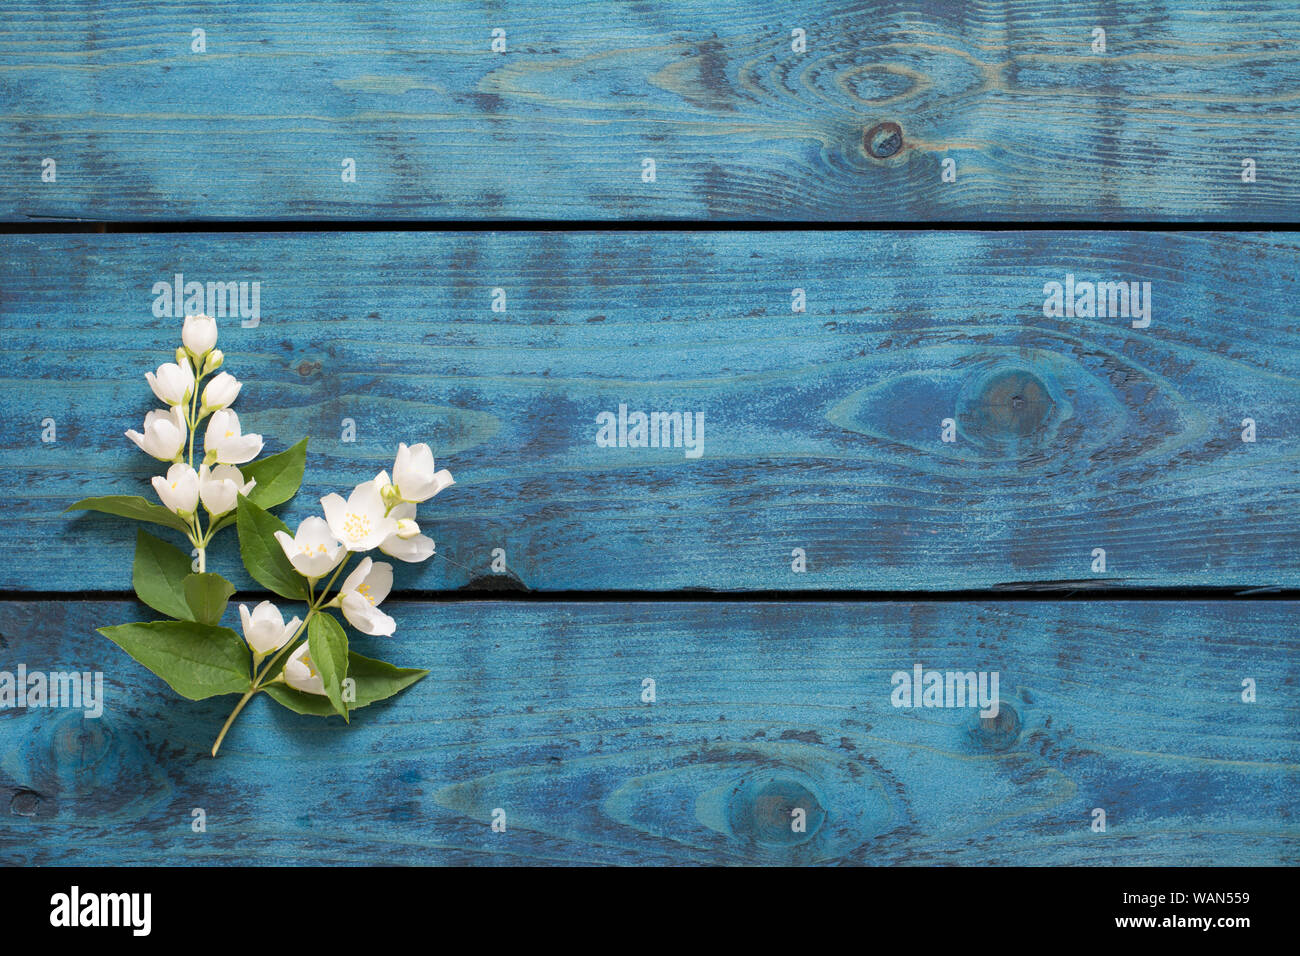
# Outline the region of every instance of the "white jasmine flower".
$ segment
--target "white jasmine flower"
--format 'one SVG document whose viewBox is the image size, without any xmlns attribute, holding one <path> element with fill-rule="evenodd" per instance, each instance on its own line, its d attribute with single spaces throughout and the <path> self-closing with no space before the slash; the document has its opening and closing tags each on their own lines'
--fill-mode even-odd
<svg viewBox="0 0 1300 956">
<path fill-rule="evenodd" d="M 375 548 L 397 530 L 397 521 L 386 514 L 386 507 L 374 480 L 358 485 L 346 502 L 339 494 L 331 494 L 321 499 L 325 517 L 334 536 L 342 541 L 350 552 L 363 552 Z"/>
<path fill-rule="evenodd" d="M 282 531 L 276 531 L 275 536 L 286 556 L 297 572 L 312 581 L 334 570 L 347 553 L 343 545 L 331 531 L 326 521 L 317 516 L 311 516 L 302 521 L 293 537 Z"/>
<path fill-rule="evenodd" d="M 282 648 L 296 633 L 302 621 L 295 615 L 286 625 L 280 610 L 270 601 L 263 601 L 250 613 L 246 605 L 241 604 L 239 608 L 244 636 L 248 644 L 257 656 L 261 658 Z"/>
<path fill-rule="evenodd" d="M 218 369 L 223 363 L 224 359 L 223 352 L 218 349 L 214 349 L 208 356 L 203 366 L 203 375 L 210 374 Z"/>
<path fill-rule="evenodd" d="M 213 413 L 204 436 L 205 458 L 210 461 L 214 460 L 219 463 L 237 465 L 249 462 L 261 452 L 263 445 L 262 436 L 257 434 L 242 435 L 238 415 L 229 409 L 220 409 Z"/>
<path fill-rule="evenodd" d="M 338 596 L 330 604 L 341 607 L 343 615 L 352 626 L 365 634 L 390 637 L 395 631 L 396 621 L 377 607 L 392 592 L 393 570 L 390 564 L 374 561 L 366 556 L 340 587 Z"/>
<path fill-rule="evenodd" d="M 448 470 L 435 471 L 434 457 L 428 445 L 423 443 L 409 447 L 404 443 L 400 443 L 394 465 L 392 481 L 403 500 L 410 502 L 424 502 L 455 482 Z"/>
<path fill-rule="evenodd" d="M 129 429 L 124 435 L 129 438 L 148 454 L 162 461 L 173 461 L 178 458 L 184 448 L 188 432 L 186 419 L 180 407 L 174 406 L 167 410 L 154 410 L 147 414 L 144 423 L 144 434 Z"/>
<path fill-rule="evenodd" d="M 397 520 L 397 527 L 394 533 L 389 536 L 378 546 L 382 553 L 405 562 L 414 563 L 424 561 L 435 553 L 435 544 L 432 539 L 420 533 L 419 527 L 414 519 L 416 512 L 416 504 L 404 502 L 393 507 L 389 516 Z"/>
<path fill-rule="evenodd" d="M 308 643 L 304 642 L 286 661 L 283 671 L 284 680 L 290 687 L 309 694 L 325 695 L 324 683 L 310 657 Z"/>
<path fill-rule="evenodd" d="M 206 355 L 216 344 L 218 333 L 215 319 L 202 314 L 196 315 L 187 315 L 184 320 L 182 332 L 182 340 L 187 351 L 196 361 Z"/>
<path fill-rule="evenodd" d="M 225 408 L 233 403 L 241 390 L 242 384 L 229 373 L 222 372 L 208 382 L 204 388 L 202 396 L 202 407 L 205 412 Z"/>
<path fill-rule="evenodd" d="M 165 477 L 154 477 L 151 482 L 159 498 L 168 509 L 179 515 L 187 515 L 194 512 L 198 504 L 200 489 L 198 476 L 190 465 L 183 463 L 175 463 L 169 468 Z"/>
<path fill-rule="evenodd" d="M 191 398 L 195 384 L 194 372 L 187 359 L 177 363 L 167 363 L 159 366 L 156 372 L 146 372 L 145 376 L 154 394 L 168 406 L 176 406 L 184 404 Z"/>
<path fill-rule="evenodd" d="M 198 485 L 200 498 L 210 514 L 215 517 L 229 512 L 235 509 L 239 495 L 247 496 L 256 485 L 256 481 L 251 479 L 246 482 L 238 468 L 232 465 L 219 465 L 210 471 L 207 464 L 202 464 L 198 473 Z"/>
</svg>

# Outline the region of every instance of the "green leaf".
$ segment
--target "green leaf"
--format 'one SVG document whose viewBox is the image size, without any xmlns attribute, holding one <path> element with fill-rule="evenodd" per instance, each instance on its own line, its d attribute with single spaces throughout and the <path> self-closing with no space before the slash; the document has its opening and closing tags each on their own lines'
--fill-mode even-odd
<svg viewBox="0 0 1300 956">
<path fill-rule="evenodd" d="M 186 522 L 173 512 L 140 496 L 113 495 L 88 498 L 82 500 L 68 507 L 65 512 L 81 510 L 95 511 L 160 525 L 188 534 L 190 529 Z"/>
<path fill-rule="evenodd" d="M 140 600 L 161 613 L 180 620 L 193 620 L 183 586 L 192 569 L 191 559 L 176 547 L 137 528 L 137 540 L 133 571 L 133 587 Z"/>
<path fill-rule="evenodd" d="M 237 507 L 237 526 L 242 560 L 250 575 L 261 584 L 280 596 L 291 600 L 307 601 L 306 581 L 292 566 L 274 535 L 275 531 L 291 532 L 282 521 L 241 495 Z"/>
<path fill-rule="evenodd" d="M 393 696 L 427 675 L 427 670 L 399 668 L 391 664 L 350 652 L 348 656 L 348 679 L 354 682 L 355 700 L 347 702 L 350 709 L 354 710 Z M 329 716 L 336 712 L 326 697 L 303 693 L 279 683 L 265 688 L 267 693 L 285 707 L 300 714 L 319 716 Z"/>
<path fill-rule="evenodd" d="M 348 720 L 347 707 L 343 699 L 342 682 L 348 675 L 348 641 L 345 631 L 333 616 L 326 613 L 317 613 L 311 617 L 308 627 L 308 643 L 311 659 L 324 684 L 327 696 L 336 713 Z"/>
<path fill-rule="evenodd" d="M 98 628 L 99 632 L 122 648 L 134 659 L 165 681 L 179 694 L 194 701 L 218 695 L 244 693 L 251 688 L 251 655 L 243 639 L 231 629 L 185 621 L 145 622 Z"/>
<path fill-rule="evenodd" d="M 221 575 L 214 573 L 188 574 L 183 582 L 185 600 L 192 614 L 186 616 L 205 625 L 218 625 L 230 598 L 235 590 L 234 586 Z"/>
<path fill-rule="evenodd" d="M 285 502 L 296 494 L 302 482 L 305 466 L 305 455 L 308 439 L 304 438 L 285 451 L 251 463 L 241 468 L 241 473 L 245 479 L 256 479 L 256 484 L 248 496 L 251 501 L 265 510 Z"/>
</svg>

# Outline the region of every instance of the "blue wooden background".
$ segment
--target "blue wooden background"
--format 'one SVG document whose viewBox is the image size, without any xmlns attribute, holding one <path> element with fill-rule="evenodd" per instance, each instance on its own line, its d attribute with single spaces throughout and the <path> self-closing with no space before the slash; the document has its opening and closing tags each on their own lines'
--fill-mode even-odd
<svg viewBox="0 0 1300 956">
<path fill-rule="evenodd" d="M 504 549 L 511 579 L 532 590 L 821 589 L 946 590 L 999 585 L 1293 587 L 1300 583 L 1300 520 L 1293 500 L 1300 463 L 1300 336 L 1295 279 L 1300 243 L 1288 235 L 1107 233 L 362 234 L 37 237 L 1 238 L 0 381 L 0 487 L 9 502 L 3 532 L 14 551 L 44 557 L 0 566 L 0 588 L 123 591 L 131 586 L 125 527 L 114 517 L 62 515 L 65 504 L 90 494 L 152 494 L 156 465 L 121 435 L 156 404 L 142 373 L 171 358 L 180 320 L 154 317 L 152 287 L 179 272 L 196 281 L 260 281 L 261 324 L 221 323 L 228 368 L 247 383 L 237 406 L 247 428 L 264 434 L 272 452 L 311 435 L 305 488 L 282 513 L 291 525 L 319 510 L 319 498 L 389 469 L 397 442 L 428 440 L 459 482 L 423 512 L 443 557 L 401 572 L 400 586 L 446 590 L 489 574 L 493 548 Z M 1128 319 L 1045 319 L 1042 286 L 1067 274 L 1152 282 L 1152 325 L 1136 330 Z M 704 412 L 704 455 L 689 460 L 682 449 L 597 448 L 598 413 L 630 409 Z M 243 588 L 231 530 L 213 558 Z M 1035 406 L 1025 418 L 999 382 L 1007 374 Z M 807 312 L 791 312 L 791 288 L 806 289 Z M 807 573 L 791 572 L 793 549 L 806 550 Z M 941 442 L 942 421 L 956 420 L 958 442 Z M 1257 421 L 1257 442 L 1240 440 L 1246 417 Z M 504 289 L 506 312 L 491 311 L 492 289 Z M 1092 571 L 1096 547 L 1107 551 L 1106 573 Z M 54 419 L 58 441 L 40 441 L 46 419 Z M 355 442 L 343 441 L 345 418 L 356 422 Z"/>
<path fill-rule="evenodd" d="M 0 49 L 0 218 L 210 219 L 520 218 L 617 220 L 639 218 L 919 220 L 1134 219 L 1275 221 L 1297 219 L 1300 73 L 1300 7 L 1290 0 L 1121 0 L 1104 3 L 953 3 L 918 0 L 768 4 L 736 0 L 673 3 L 428 0 L 421 2 L 192 2 L 145 5 L 117 0 L 10 0 Z M 900 137 L 867 137 L 880 124 L 897 124 Z M 791 49 L 795 29 L 806 31 L 806 52 Z M 1256 181 L 1242 182 L 1244 159 L 1256 163 Z M 1092 50 L 1097 27 L 1107 32 L 1105 53 Z M 655 182 L 642 181 L 644 159 L 655 160 Z M 505 30 L 505 52 L 492 52 L 492 34 Z M 343 181 L 343 160 L 355 161 L 355 182 Z M 955 162 L 955 182 L 941 180 L 947 159 Z M 46 159 L 54 160 L 55 181 L 42 179 Z M 204 30 L 204 52 L 195 52 L 194 30 Z"/>
<path fill-rule="evenodd" d="M 1300 861 L 1300 826 L 1294 818 L 1297 764 L 1295 605 L 1289 602 L 949 603 L 401 603 L 394 639 L 355 639 L 362 650 L 429 666 L 433 673 L 403 696 L 355 713 L 352 726 L 292 714 L 261 698 L 240 718 L 216 761 L 205 755 L 229 701 L 181 702 L 92 628 L 138 618 L 148 610 L 128 601 L 10 602 L 0 604 L 4 648 L 34 667 L 104 669 L 108 704 L 99 721 L 66 711 L 0 711 L 0 860 L 43 864 L 400 863 L 662 864 L 749 863 L 1162 865 L 1295 864 Z M 918 664 L 999 671 L 1004 712 L 988 728 L 969 710 L 892 708 L 890 674 Z M 782 802 L 795 798 L 809 810 L 807 834 L 792 834 Z M 1241 680 L 1257 680 L 1258 703 L 1240 702 Z M 643 679 L 656 680 L 656 702 L 641 703 Z M 1106 833 L 1091 830 L 1094 808 L 1107 811 Z M 196 807 L 206 812 L 206 833 L 191 829 Z M 504 834 L 489 827 L 497 808 L 506 811 Z"/>
<path fill-rule="evenodd" d="M 1291 864 L 1300 859 L 1296 606 L 1292 600 L 1137 600 L 1141 588 L 1295 589 L 1299 584 L 1300 241 L 1285 232 L 1024 231 L 639 232 L 626 221 L 764 221 L 1295 222 L 1300 204 L 1300 7 L 1285 0 L 1063 4 L 639 2 L 111 2 L 14 0 L 0 30 L 0 220 L 578 221 L 621 224 L 611 231 L 213 233 L 0 235 L 0 669 L 103 671 L 108 697 L 100 720 L 71 711 L 0 707 L 0 864 L 369 863 Z M 220 318 L 228 368 L 246 382 L 238 411 L 274 452 L 311 435 L 303 493 L 279 511 L 291 525 L 390 463 L 397 441 L 428 441 L 458 481 L 421 515 L 440 556 L 398 572 L 394 640 L 355 638 L 358 650 L 432 672 L 402 697 L 358 711 L 350 728 L 254 701 L 213 761 L 206 753 L 233 700 L 183 701 L 93 629 L 155 616 L 129 596 L 133 528 L 107 516 L 62 514 L 76 498 L 150 492 L 154 466 L 121 436 L 155 404 L 142 377 L 175 349 L 181 314 L 157 314 L 154 284 L 188 281 L 258 283 L 259 321 Z M 914 666 L 1000 672 L 1003 714 L 891 707 L 889 674 Z M 597 414 L 630 410 L 705 414 L 704 452 L 597 447 Z M 1151 282 L 1152 319 L 1045 316 L 1044 282 Z M 208 562 L 258 601 L 227 531 Z M 996 600 L 998 589 L 1053 594 L 1103 588 L 1113 601 Z M 790 831 L 787 806 L 810 809 L 807 835 Z M 842 600 L 858 591 L 893 591 L 890 602 Z"/>
</svg>

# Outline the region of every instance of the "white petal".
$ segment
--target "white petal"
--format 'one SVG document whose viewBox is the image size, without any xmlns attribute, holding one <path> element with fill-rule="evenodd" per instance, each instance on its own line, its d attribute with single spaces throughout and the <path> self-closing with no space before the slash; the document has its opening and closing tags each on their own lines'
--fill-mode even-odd
<svg viewBox="0 0 1300 956">
<path fill-rule="evenodd" d="M 283 673 L 287 684 L 296 689 L 309 694 L 325 695 L 323 680 L 315 671 L 314 665 L 310 661 L 308 645 L 305 641 L 300 647 L 292 653 L 286 662 Z"/>
<path fill-rule="evenodd" d="M 295 539 L 285 532 L 278 530 L 274 532 L 275 539 L 279 542 L 286 557 L 292 562 L 294 556 L 298 549 Z"/>
<path fill-rule="evenodd" d="M 233 465 L 244 464 L 254 459 L 261 452 L 263 445 L 263 439 L 261 435 L 255 434 L 248 434 L 233 438 L 226 439 L 217 444 L 217 459 L 220 463 Z"/>
<path fill-rule="evenodd" d="M 344 595 L 341 607 L 344 616 L 353 627 L 366 634 L 377 636 L 390 636 L 394 633 L 396 625 L 395 620 L 376 607 L 372 606 L 369 601 L 357 592 L 351 592 Z"/>
<path fill-rule="evenodd" d="M 404 539 L 394 535 L 386 539 L 380 546 L 380 551 L 390 557 L 409 563 L 415 563 L 422 562 L 436 553 L 434 541 L 426 535 L 420 534 L 413 537 Z"/>
<path fill-rule="evenodd" d="M 374 562 L 370 571 L 365 581 L 368 591 L 365 595 L 377 606 L 388 597 L 392 590 L 393 578 L 393 566 L 385 562 Z"/>
<path fill-rule="evenodd" d="M 342 533 L 347 513 L 347 503 L 339 494 L 331 493 L 321 499 L 321 505 L 330 531 L 334 538 L 340 541 L 346 540 Z"/>
<path fill-rule="evenodd" d="M 340 593 L 355 592 L 366 580 L 374 563 L 371 558 L 365 557 L 352 572 L 348 575 L 339 589 Z"/>
</svg>

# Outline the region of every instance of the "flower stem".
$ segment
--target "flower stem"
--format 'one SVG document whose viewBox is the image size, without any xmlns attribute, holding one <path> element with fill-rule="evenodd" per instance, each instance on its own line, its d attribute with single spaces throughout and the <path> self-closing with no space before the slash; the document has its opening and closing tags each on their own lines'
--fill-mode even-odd
<svg viewBox="0 0 1300 956">
<path fill-rule="evenodd" d="M 211 529 L 206 535 L 203 531 L 200 522 L 198 505 L 189 520 L 190 528 L 189 539 L 195 549 L 198 562 L 198 573 L 204 573 L 206 566 L 206 546 L 211 536 Z"/>
<path fill-rule="evenodd" d="M 261 688 L 253 687 L 243 695 L 223 725 L 214 743 L 211 754 L 215 758 L 224 739 L 235 719 L 249 701 Z"/>
<path fill-rule="evenodd" d="M 191 361 L 194 366 L 195 378 L 194 388 L 190 401 L 189 413 L 187 417 L 187 422 L 189 427 L 188 446 L 188 463 L 192 469 L 194 454 L 194 433 L 198 423 L 198 401 L 201 383 L 203 376 L 197 358 Z"/>
<path fill-rule="evenodd" d="M 314 602 L 313 607 L 319 608 L 324 605 L 324 600 L 333 584 L 343 569 L 347 564 L 351 557 L 350 551 L 340 563 L 331 577 Z"/>
</svg>

